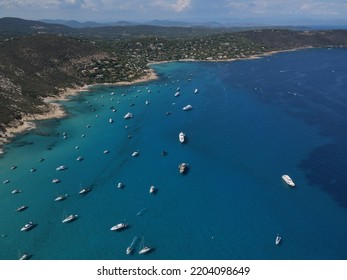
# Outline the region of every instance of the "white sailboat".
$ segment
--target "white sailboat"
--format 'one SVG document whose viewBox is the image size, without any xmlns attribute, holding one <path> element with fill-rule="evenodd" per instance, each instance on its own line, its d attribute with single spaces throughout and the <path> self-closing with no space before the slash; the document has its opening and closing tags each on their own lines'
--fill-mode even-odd
<svg viewBox="0 0 347 280">
<path fill-rule="evenodd" d="M 152 250 L 152 248 L 144 245 L 144 237 L 142 237 L 142 238 L 139 251 L 138 253 L 141 254 L 145 254 Z"/>
<path fill-rule="evenodd" d="M 280 244 L 282 238 L 281 237 L 278 233 L 275 240 L 275 244 L 278 245 Z"/>
<path fill-rule="evenodd" d="M 138 238 L 139 237 L 135 236 L 132 241 L 130 245 L 128 246 L 126 250 L 126 254 L 131 254 L 133 251 L 135 245 L 138 239 Z"/>
</svg>

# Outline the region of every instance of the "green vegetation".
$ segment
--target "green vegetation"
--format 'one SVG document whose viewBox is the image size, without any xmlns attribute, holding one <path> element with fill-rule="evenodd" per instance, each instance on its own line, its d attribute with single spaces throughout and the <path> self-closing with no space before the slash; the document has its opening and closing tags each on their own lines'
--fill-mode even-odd
<svg viewBox="0 0 347 280">
<path fill-rule="evenodd" d="M 0 131 L 14 119 L 20 120 L 25 114 L 43 112 L 46 108 L 41 97 L 58 94 L 63 88 L 79 85 L 99 83 L 114 83 L 122 81 L 131 81 L 144 75 L 150 62 L 193 59 L 198 60 L 224 60 L 261 55 L 268 52 L 298 48 L 317 47 L 347 47 L 347 31 L 340 30 L 332 31 L 300 31 L 277 29 L 266 29 L 242 31 L 237 32 L 233 29 L 191 28 L 140 26 L 111 27 L 75 29 L 57 25 L 52 25 L 29 21 L 8 19 L 0 19 Z"/>
</svg>

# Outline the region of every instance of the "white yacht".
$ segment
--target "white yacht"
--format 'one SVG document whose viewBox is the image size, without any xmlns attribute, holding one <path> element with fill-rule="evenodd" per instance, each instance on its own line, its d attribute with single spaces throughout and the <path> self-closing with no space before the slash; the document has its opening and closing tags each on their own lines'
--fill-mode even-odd
<svg viewBox="0 0 347 280">
<path fill-rule="evenodd" d="M 188 165 L 187 163 L 181 163 L 181 165 L 180 163 L 178 167 L 179 169 L 179 173 L 182 174 L 185 172 Z"/>
<path fill-rule="evenodd" d="M 20 212 L 28 208 L 28 206 L 24 205 L 23 205 L 19 207 L 14 211 Z"/>
<path fill-rule="evenodd" d="M 156 188 L 152 185 L 153 186 L 150 186 L 149 192 L 150 194 L 154 194 L 156 192 Z"/>
<path fill-rule="evenodd" d="M 182 108 L 185 112 L 186 111 L 191 110 L 193 107 L 189 104 L 185 106 Z"/>
<path fill-rule="evenodd" d="M 62 223 L 67 223 L 75 220 L 76 218 L 77 220 L 78 215 L 74 214 L 70 214 L 72 215 L 69 215 L 64 218 L 63 217 Z"/>
<path fill-rule="evenodd" d="M 17 194 L 22 192 L 22 191 L 18 189 L 15 189 L 10 192 L 13 194 Z"/>
<path fill-rule="evenodd" d="M 295 184 L 289 175 L 282 175 L 282 178 L 289 186 L 294 187 L 295 187 Z"/>
<path fill-rule="evenodd" d="M 179 135 L 179 141 L 182 143 L 184 143 L 185 139 L 185 134 L 182 132 L 180 132 Z"/>
<path fill-rule="evenodd" d="M 34 222 L 30 222 L 26 224 L 21 228 L 21 231 L 28 231 L 29 230 L 35 226 L 33 223 Z"/>
<path fill-rule="evenodd" d="M 59 166 L 55 169 L 58 171 L 66 170 L 68 168 L 66 166 L 62 165 L 60 166 Z"/>
<path fill-rule="evenodd" d="M 128 112 L 124 117 L 124 119 L 128 119 L 133 117 L 133 114 L 130 112 Z"/>
<path fill-rule="evenodd" d="M 54 200 L 57 201 L 61 201 L 66 199 L 67 197 L 68 199 L 68 194 L 65 194 L 57 196 Z"/>
<path fill-rule="evenodd" d="M 121 223 L 117 224 L 113 226 L 112 226 L 110 230 L 113 231 L 115 231 L 123 229 L 129 226 L 127 225 L 129 224 L 124 223 Z"/>
<path fill-rule="evenodd" d="M 82 194 L 86 194 L 92 190 L 89 188 L 81 188 L 81 191 L 80 189 L 79 194 L 84 195 Z"/>
<path fill-rule="evenodd" d="M 19 260 L 27 260 L 32 256 L 30 255 L 31 254 L 26 253 L 22 254 L 19 258 Z"/>
</svg>

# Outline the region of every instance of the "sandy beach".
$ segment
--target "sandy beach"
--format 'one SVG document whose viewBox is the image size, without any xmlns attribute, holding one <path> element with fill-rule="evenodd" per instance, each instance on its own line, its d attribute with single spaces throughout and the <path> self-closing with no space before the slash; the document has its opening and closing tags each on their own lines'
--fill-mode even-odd
<svg viewBox="0 0 347 280">
<path fill-rule="evenodd" d="M 121 86 L 147 82 L 158 79 L 157 75 L 153 69 L 151 68 L 144 70 L 145 74 L 141 77 L 132 81 L 126 81 L 114 83 L 107 83 L 93 84 L 76 87 L 61 89 L 60 94 L 44 98 L 43 100 L 47 105 L 43 113 L 26 115 L 22 120 L 12 122 L 7 126 L 5 131 L 0 133 L 0 155 L 4 154 L 3 145 L 9 142 L 16 135 L 35 128 L 36 126 L 33 121 L 38 120 L 44 120 L 58 118 L 62 118 L 66 116 L 66 113 L 63 107 L 57 102 L 68 100 L 69 97 L 74 96 L 82 92 L 88 91 L 93 87 L 102 85 L 107 86 Z M 285 50 L 273 51 L 257 55 L 247 57 L 227 59 L 217 60 L 203 60 L 207 62 L 214 62 L 231 61 L 251 59 L 257 59 L 278 53 L 299 50 L 297 49 Z M 180 62 L 198 62 L 202 60 L 186 59 L 178 60 Z M 147 65 L 159 64 L 172 62 L 174 61 L 160 61 L 158 62 L 151 62 Z"/>
<path fill-rule="evenodd" d="M 89 91 L 92 87 L 97 86 L 103 85 L 108 86 L 118 86 L 129 85 L 146 82 L 158 79 L 157 75 L 153 69 L 145 70 L 145 75 L 142 77 L 130 82 L 106 83 L 98 84 L 84 85 L 84 86 L 61 89 L 60 94 L 53 96 L 48 96 L 42 100 L 47 104 L 47 107 L 43 108 L 43 112 L 39 114 L 30 114 L 25 116 L 20 120 L 15 120 L 8 124 L 4 132 L 0 132 L 0 155 L 3 155 L 4 153 L 3 145 L 10 142 L 12 138 L 19 134 L 36 128 L 34 121 L 39 120 L 45 120 L 66 117 L 66 113 L 62 105 L 57 102 L 69 100 L 69 97 L 74 96 L 82 92 Z"/>
</svg>

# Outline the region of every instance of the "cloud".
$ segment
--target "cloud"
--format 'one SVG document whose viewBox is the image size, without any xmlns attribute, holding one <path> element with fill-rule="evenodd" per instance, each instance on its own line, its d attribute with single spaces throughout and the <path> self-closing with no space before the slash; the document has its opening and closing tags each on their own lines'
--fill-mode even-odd
<svg viewBox="0 0 347 280">
<path fill-rule="evenodd" d="M 181 0 L 171 1 L 157 0 L 153 2 L 153 5 L 156 6 L 166 9 L 172 10 L 178 13 L 182 12 L 190 8 L 191 4 L 191 0 Z"/>
</svg>

